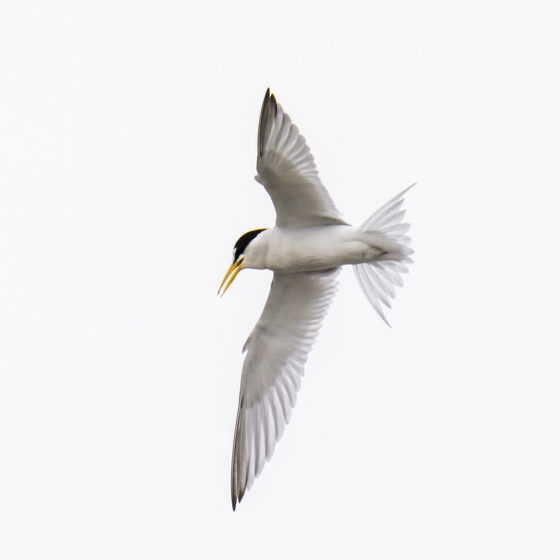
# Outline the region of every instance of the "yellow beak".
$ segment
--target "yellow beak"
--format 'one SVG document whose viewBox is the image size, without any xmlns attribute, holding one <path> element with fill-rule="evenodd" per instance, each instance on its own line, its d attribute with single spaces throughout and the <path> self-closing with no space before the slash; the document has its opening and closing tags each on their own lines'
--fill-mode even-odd
<svg viewBox="0 0 560 560">
<path fill-rule="evenodd" d="M 220 292 L 225 283 L 225 286 L 221 294 L 222 297 L 230 286 L 241 269 L 241 265 L 243 261 L 243 258 L 240 258 L 234 263 L 230 266 L 219 288 L 218 293 L 220 296 Z"/>
</svg>

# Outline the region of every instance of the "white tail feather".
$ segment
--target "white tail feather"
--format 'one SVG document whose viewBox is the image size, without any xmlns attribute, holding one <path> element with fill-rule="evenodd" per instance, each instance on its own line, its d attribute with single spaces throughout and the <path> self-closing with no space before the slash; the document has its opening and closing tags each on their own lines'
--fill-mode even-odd
<svg viewBox="0 0 560 560">
<path fill-rule="evenodd" d="M 371 263 L 366 263 L 354 265 L 354 269 L 358 282 L 371 305 L 385 322 L 390 326 L 381 307 L 382 302 L 386 307 L 391 308 L 390 298 L 395 299 L 394 286 L 403 286 L 401 275 L 409 271 L 405 263 L 412 263 L 410 256 L 414 251 L 408 247 L 412 240 L 406 234 L 411 225 L 402 222 L 406 210 L 401 210 L 404 200 L 404 194 L 415 185 L 411 185 L 384 205 L 372 215 L 359 227 L 357 231 L 371 231 L 384 237 L 399 246 L 398 252 L 391 251 L 386 257 Z"/>
</svg>

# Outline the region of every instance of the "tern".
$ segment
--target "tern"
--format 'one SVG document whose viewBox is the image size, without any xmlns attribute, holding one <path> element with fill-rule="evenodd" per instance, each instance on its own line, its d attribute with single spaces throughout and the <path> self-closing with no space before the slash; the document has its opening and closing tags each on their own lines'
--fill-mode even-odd
<svg viewBox="0 0 560 560">
<path fill-rule="evenodd" d="M 258 129 L 257 180 L 271 197 L 276 213 L 276 227 L 248 231 L 234 244 L 233 261 L 217 291 L 223 295 L 242 269 L 268 269 L 274 272 L 271 289 L 262 314 L 243 348 L 245 352 L 233 446 L 231 473 L 231 498 L 234 511 L 274 453 L 274 449 L 291 417 L 307 359 L 337 288 L 337 277 L 342 265 L 353 265 L 358 282 L 371 305 L 388 325 L 381 304 L 391 308 L 390 298 L 395 298 L 395 286 L 403 286 L 401 275 L 408 272 L 407 263 L 411 263 L 410 239 L 406 234 L 410 226 L 402 221 L 405 213 L 401 208 L 408 188 L 385 204 L 356 229 L 345 222 L 319 178 L 317 169 L 305 139 L 268 89 L 263 100 Z"/>
</svg>

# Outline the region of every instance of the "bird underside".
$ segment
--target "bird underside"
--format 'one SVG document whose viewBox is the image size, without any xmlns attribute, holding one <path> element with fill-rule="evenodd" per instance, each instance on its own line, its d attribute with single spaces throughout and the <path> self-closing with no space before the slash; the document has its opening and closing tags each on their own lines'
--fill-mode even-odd
<svg viewBox="0 0 560 560">
<path fill-rule="evenodd" d="M 301 272 L 331 269 L 346 265 L 354 265 L 385 260 L 401 261 L 410 254 L 411 250 L 393 241 L 383 233 L 375 231 L 360 231 L 348 225 L 337 225 L 303 228 L 273 228 L 262 233 L 247 252 L 242 268 L 266 269 L 283 273 Z"/>
</svg>

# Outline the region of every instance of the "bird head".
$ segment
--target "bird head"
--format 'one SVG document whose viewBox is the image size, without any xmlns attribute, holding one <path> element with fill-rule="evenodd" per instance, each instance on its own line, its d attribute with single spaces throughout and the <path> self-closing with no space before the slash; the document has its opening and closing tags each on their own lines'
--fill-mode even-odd
<svg viewBox="0 0 560 560">
<path fill-rule="evenodd" d="M 242 235 L 237 241 L 234 246 L 233 253 L 233 261 L 226 274 L 222 282 L 218 291 L 218 295 L 222 291 L 221 295 L 223 296 L 237 275 L 243 267 L 243 262 L 245 258 L 245 254 L 251 242 L 261 233 L 267 229 L 262 229 L 252 230 Z"/>
</svg>

